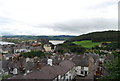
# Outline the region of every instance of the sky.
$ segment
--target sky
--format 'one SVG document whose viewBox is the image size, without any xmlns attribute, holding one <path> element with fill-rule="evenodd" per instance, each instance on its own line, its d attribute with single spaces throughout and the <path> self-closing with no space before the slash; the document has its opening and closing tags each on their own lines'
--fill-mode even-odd
<svg viewBox="0 0 120 81">
<path fill-rule="evenodd" d="M 0 35 L 79 35 L 91 32 L 99 31 L 112 30 L 117 30 L 118 28 L 118 1 L 120 0 L 0 0 Z"/>
</svg>

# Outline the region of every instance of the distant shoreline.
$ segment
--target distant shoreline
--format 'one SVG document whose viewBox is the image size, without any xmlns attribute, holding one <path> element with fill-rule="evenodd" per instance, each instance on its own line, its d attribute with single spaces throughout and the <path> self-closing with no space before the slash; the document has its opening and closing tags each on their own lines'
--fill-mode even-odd
<svg viewBox="0 0 120 81">
<path fill-rule="evenodd" d="M 14 43 L 8 42 L 0 41 L 0 45 L 5 45 L 12 44 L 16 44 Z"/>
</svg>

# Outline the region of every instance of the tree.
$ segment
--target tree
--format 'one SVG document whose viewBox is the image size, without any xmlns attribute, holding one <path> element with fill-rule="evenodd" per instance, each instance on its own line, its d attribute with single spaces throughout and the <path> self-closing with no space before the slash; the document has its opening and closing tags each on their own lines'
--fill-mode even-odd
<svg viewBox="0 0 120 81">
<path fill-rule="evenodd" d="M 46 54 L 41 51 L 33 51 L 31 52 L 21 53 L 20 56 L 22 56 L 26 58 L 29 57 L 29 58 L 33 57 L 37 57 L 36 56 L 41 58 L 42 57 L 46 56 L 44 55 Z"/>
<path fill-rule="evenodd" d="M 104 76 L 108 79 L 120 79 L 119 75 L 120 77 L 120 67 L 119 60 L 119 56 L 114 59 L 116 60 L 114 60 L 110 63 L 106 64 L 106 68 L 110 71 L 110 75 L 108 76 Z"/>
<path fill-rule="evenodd" d="M 109 44 L 105 47 L 102 49 L 109 50 L 114 50 L 120 48 L 119 43 L 120 42 L 113 42 Z"/>
<path fill-rule="evenodd" d="M 81 54 L 85 52 L 85 48 L 80 46 L 81 45 L 77 45 L 72 43 L 63 43 L 65 44 L 61 44 L 57 46 L 57 52 L 61 53 L 65 53 L 69 52 Z M 59 48 L 59 49 L 58 50 L 58 48 Z"/>
</svg>

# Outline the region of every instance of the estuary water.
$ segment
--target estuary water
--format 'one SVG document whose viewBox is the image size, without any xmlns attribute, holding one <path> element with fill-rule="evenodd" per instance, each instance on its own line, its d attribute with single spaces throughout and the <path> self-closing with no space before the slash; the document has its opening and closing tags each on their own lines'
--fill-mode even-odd
<svg viewBox="0 0 120 81">
<path fill-rule="evenodd" d="M 60 40 L 52 40 L 48 41 L 55 45 L 64 43 L 64 41 Z"/>
</svg>

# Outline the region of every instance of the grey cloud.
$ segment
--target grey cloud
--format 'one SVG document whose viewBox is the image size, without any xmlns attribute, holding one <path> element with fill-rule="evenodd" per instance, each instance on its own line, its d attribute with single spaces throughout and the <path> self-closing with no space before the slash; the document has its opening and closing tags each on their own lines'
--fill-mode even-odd
<svg viewBox="0 0 120 81">
<path fill-rule="evenodd" d="M 118 7 L 118 27 L 120 31 L 120 2 L 119 0 Z"/>
<path fill-rule="evenodd" d="M 117 19 L 111 19 L 97 18 L 94 18 L 90 19 L 84 19 L 74 20 L 63 22 L 61 22 L 50 24 L 45 25 L 47 24 L 39 24 L 32 27 L 36 29 L 39 28 L 44 28 L 51 29 L 58 32 L 63 32 L 67 34 L 79 35 L 82 34 L 87 33 L 93 31 L 97 31 L 101 30 L 99 31 L 103 30 L 101 31 L 105 30 L 109 30 L 118 29 L 118 24 Z M 31 34 L 31 35 L 35 32 L 29 31 L 29 29 L 24 31 L 24 30 L 17 31 L 14 29 L 10 29 L 10 28 L 7 30 L 0 30 L 0 31 L 2 34 L 3 35 L 11 35 L 15 34 L 24 33 Z M 2 28 L 5 29 L 7 28 Z"/>
<path fill-rule="evenodd" d="M 74 20 L 63 22 L 56 23 L 48 25 L 42 25 L 44 24 L 35 26 L 36 27 L 43 28 L 41 27 L 52 29 L 55 31 L 69 33 L 77 34 L 81 34 L 93 31 L 110 30 L 116 29 L 117 31 L 118 27 L 118 23 L 117 19 L 111 19 L 97 18 L 94 18 L 90 19 L 86 19 Z"/>
<path fill-rule="evenodd" d="M 0 25 L 5 24 L 11 23 L 13 20 L 9 18 L 4 17 L 0 17 Z"/>
<path fill-rule="evenodd" d="M 11 18 L 5 17 L 1 17 L 0 15 L 0 25 L 5 25 L 13 23 L 18 23 L 23 25 L 34 26 L 30 23 L 27 23 L 17 20 Z"/>
<path fill-rule="evenodd" d="M 0 33 L 2 36 L 6 35 L 7 36 L 12 35 L 16 35 L 14 33 L 10 32 L 2 32 Z"/>
<path fill-rule="evenodd" d="M 99 9 L 103 9 L 108 7 L 117 5 L 118 1 L 116 0 L 117 1 L 110 0 L 108 1 L 106 1 L 102 3 L 95 5 L 87 7 L 87 9 L 95 9 L 93 10 Z"/>
<path fill-rule="evenodd" d="M 89 19 L 83 20 L 85 19 L 81 20 L 74 20 L 66 22 L 56 23 L 52 26 L 47 26 L 48 29 L 48 27 L 53 29 L 55 31 L 65 32 L 70 33 L 75 33 L 76 34 L 83 33 L 91 31 L 102 30 L 104 30 L 109 29 L 107 30 L 114 29 L 118 29 L 118 24 L 116 19 L 106 19 L 100 18 L 97 18 L 93 19 Z"/>
</svg>

